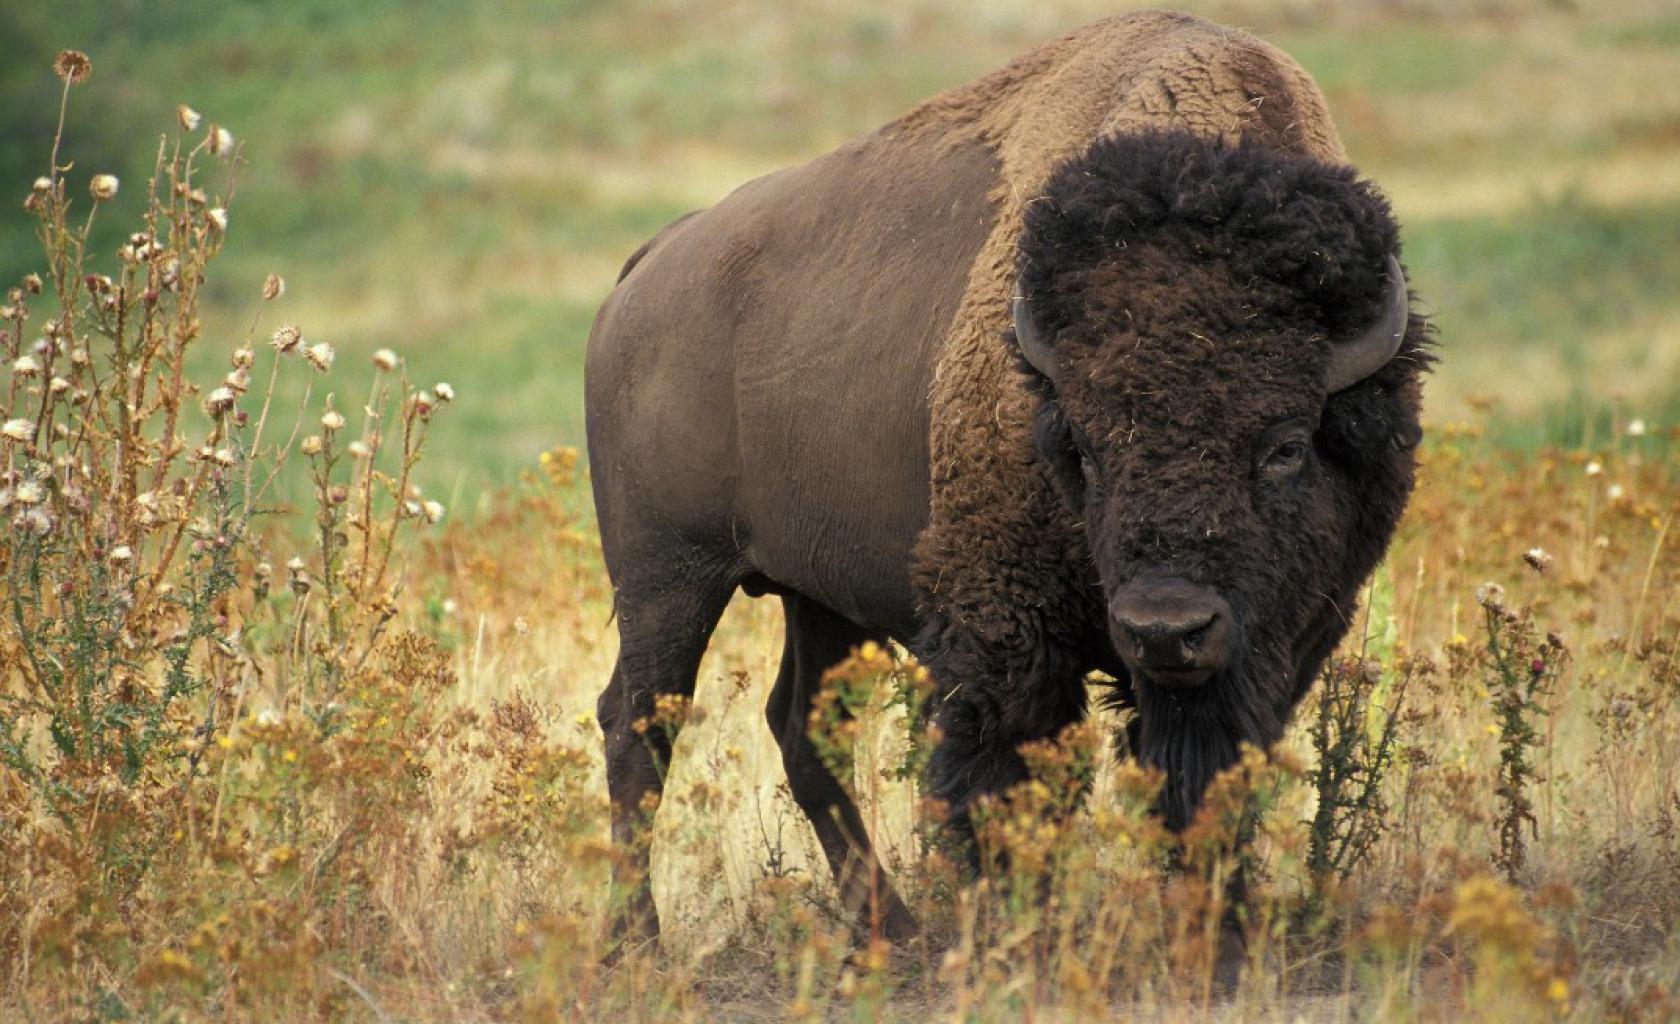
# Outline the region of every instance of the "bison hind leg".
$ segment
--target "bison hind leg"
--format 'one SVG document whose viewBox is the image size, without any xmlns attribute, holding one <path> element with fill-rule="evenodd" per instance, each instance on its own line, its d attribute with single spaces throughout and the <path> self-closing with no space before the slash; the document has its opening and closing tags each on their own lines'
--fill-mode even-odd
<svg viewBox="0 0 1680 1024">
<path fill-rule="evenodd" d="M 597 702 L 597 715 L 605 737 L 607 782 L 611 805 L 612 835 L 620 855 L 614 859 L 611 924 L 614 936 L 623 940 L 656 938 L 660 929 L 650 886 L 650 837 L 653 815 L 660 802 L 680 715 L 660 714 L 660 697 L 692 697 L 699 665 L 714 628 L 735 589 L 734 579 L 724 571 L 701 571 L 677 581 L 644 579 L 633 573 L 621 573 L 614 593 L 620 646 L 611 680 Z"/>
<path fill-rule="evenodd" d="M 852 797 L 819 755 L 809 731 L 809 714 L 824 672 L 845 658 L 856 645 L 885 636 L 867 631 L 806 597 L 785 595 L 786 640 L 779 674 L 766 706 L 767 722 L 778 741 L 791 794 L 811 823 L 840 890 L 842 902 L 860 926 L 896 942 L 912 938 L 917 932 L 916 922 L 891 885 L 877 859 L 866 828 Z"/>
</svg>

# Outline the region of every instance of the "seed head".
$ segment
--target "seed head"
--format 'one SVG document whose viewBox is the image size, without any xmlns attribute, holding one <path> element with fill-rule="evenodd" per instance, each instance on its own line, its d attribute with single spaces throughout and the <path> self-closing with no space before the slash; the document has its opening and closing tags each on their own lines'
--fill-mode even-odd
<svg viewBox="0 0 1680 1024">
<path fill-rule="evenodd" d="M 91 61 L 86 54 L 75 50 L 67 49 L 59 52 L 56 57 L 53 66 L 55 74 L 67 84 L 74 85 L 86 80 L 91 71 Z"/>
<path fill-rule="evenodd" d="M 1628 436 L 1635 437 L 1640 437 L 1645 435 L 1647 431 L 1647 425 L 1643 419 L 1637 418 L 1630 421 L 1626 427 L 1626 432 Z"/>
<path fill-rule="evenodd" d="M 179 104 L 176 109 L 178 122 L 184 131 L 195 131 L 201 122 L 201 116 L 196 110 L 185 104 Z"/>
<path fill-rule="evenodd" d="M 225 208 L 217 207 L 207 211 L 206 217 L 209 224 L 219 233 L 225 233 L 228 225 L 228 216 Z"/>
<path fill-rule="evenodd" d="M 323 442 L 321 437 L 317 435 L 310 435 L 303 440 L 300 445 L 300 449 L 305 456 L 313 456 L 319 454 L 323 449 Z"/>
<path fill-rule="evenodd" d="M 28 506 L 37 504 L 42 500 L 43 494 L 41 486 L 35 481 L 26 480 L 19 483 L 13 489 L 12 498 L 15 503 Z"/>
<path fill-rule="evenodd" d="M 33 439 L 35 431 L 35 425 L 33 421 L 25 418 L 15 418 L 5 421 L 3 428 L 0 428 L 0 435 L 11 441 L 22 443 L 28 442 Z"/>
<path fill-rule="evenodd" d="M 1475 598 L 1478 604 L 1491 611 L 1498 613 L 1504 609 L 1505 590 L 1499 583 L 1489 581 L 1478 586 L 1475 592 Z"/>
<path fill-rule="evenodd" d="M 329 410 L 321 417 L 321 427 L 328 433 L 333 433 L 345 427 L 345 418 L 335 410 Z"/>
<path fill-rule="evenodd" d="M 1591 460 L 1586 465 L 1584 469 L 1585 475 L 1589 477 L 1597 477 L 1603 473 L 1603 468 L 1601 463 L 1597 460 Z"/>
<path fill-rule="evenodd" d="M 18 515 L 13 521 L 14 527 L 23 531 L 43 536 L 52 531 L 53 522 L 50 516 L 44 510 L 37 508 L 29 508 Z"/>
<path fill-rule="evenodd" d="M 215 388 L 206 398 L 205 405 L 206 411 L 212 416 L 219 416 L 225 414 L 233 408 L 237 397 L 234 391 L 227 386 Z"/>
<path fill-rule="evenodd" d="M 265 279 L 262 292 L 263 300 L 273 300 L 282 296 L 285 291 L 285 283 L 283 278 L 276 273 L 269 273 Z"/>
<path fill-rule="evenodd" d="M 316 370 L 323 373 L 330 369 L 335 357 L 335 351 L 330 344 L 322 342 L 309 346 L 304 352 L 304 357 Z"/>
<path fill-rule="evenodd" d="M 231 132 L 219 125 L 212 124 L 208 131 L 207 140 L 209 150 L 213 155 L 222 156 L 228 156 L 233 152 L 235 140 Z"/>
<path fill-rule="evenodd" d="M 134 556 L 132 549 L 127 545 L 120 545 L 112 549 L 107 557 L 110 562 L 120 565 L 129 563 L 133 560 Z"/>
<path fill-rule="evenodd" d="M 295 556 L 287 562 L 289 585 L 294 592 L 300 596 L 308 593 L 310 585 L 305 565 L 301 557 Z"/>
<path fill-rule="evenodd" d="M 232 352 L 231 361 L 234 368 L 243 369 L 251 367 L 254 362 L 254 352 L 247 347 L 242 346 Z"/>
<path fill-rule="evenodd" d="M 358 459 L 366 459 L 372 456 L 372 451 L 369 445 L 363 441 L 359 440 L 350 443 L 347 447 L 348 452 L 354 457 Z"/>
<path fill-rule="evenodd" d="M 38 273 L 31 272 L 24 277 L 23 282 L 24 288 L 32 294 L 40 294 L 42 290 L 42 280 Z"/>
<path fill-rule="evenodd" d="M 1619 483 L 1612 483 L 1606 490 L 1606 496 L 1610 501 L 1615 502 L 1621 500 L 1625 495 L 1625 489 L 1623 485 Z"/>
<path fill-rule="evenodd" d="M 278 328 L 272 336 L 271 345 L 282 354 L 294 351 L 302 340 L 301 331 L 295 325 L 285 324 Z"/>
<path fill-rule="evenodd" d="M 210 460 L 219 466 L 226 468 L 235 465 L 236 460 L 232 452 L 228 449 L 216 449 L 211 455 Z"/>
<path fill-rule="evenodd" d="M 455 398 L 455 392 L 451 385 L 446 382 L 439 382 L 434 387 L 434 392 L 439 403 L 447 403 L 451 401 Z"/>
<path fill-rule="evenodd" d="M 423 419 L 428 418 L 435 407 L 436 401 L 431 393 L 426 391 L 421 391 L 414 398 L 416 412 Z"/>
<path fill-rule="evenodd" d="M 15 376 L 27 378 L 38 374 L 41 368 L 37 359 L 32 355 L 23 355 L 14 360 L 12 368 Z"/>
<path fill-rule="evenodd" d="M 434 500 L 425 500 L 421 506 L 422 512 L 427 522 L 434 524 L 440 521 L 444 517 L 446 510 L 442 504 Z"/>
<path fill-rule="evenodd" d="M 118 192 L 120 185 L 119 180 L 116 176 L 109 174 L 95 174 L 90 181 L 90 192 L 95 200 L 102 202 L 114 198 Z"/>
<path fill-rule="evenodd" d="M 1553 556 L 1541 548 L 1537 546 L 1530 549 L 1523 554 L 1524 561 L 1537 572 L 1545 572 L 1553 562 Z"/>
<path fill-rule="evenodd" d="M 43 195 L 51 191 L 53 187 L 53 181 L 50 177 L 44 176 L 38 176 L 32 184 L 32 193 L 39 195 Z"/>
<path fill-rule="evenodd" d="M 372 361 L 376 368 L 382 371 L 390 371 L 395 369 L 399 362 L 398 356 L 391 349 L 381 348 L 373 354 Z"/>
</svg>

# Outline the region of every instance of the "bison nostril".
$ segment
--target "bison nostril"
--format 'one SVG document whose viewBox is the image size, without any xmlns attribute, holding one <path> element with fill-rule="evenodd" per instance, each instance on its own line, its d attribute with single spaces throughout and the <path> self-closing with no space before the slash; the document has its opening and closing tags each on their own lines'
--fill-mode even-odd
<svg viewBox="0 0 1680 1024">
<path fill-rule="evenodd" d="M 1199 627 L 1194 628 L 1183 634 L 1182 642 L 1186 648 L 1193 652 L 1201 650 L 1206 640 L 1208 632 L 1212 624 L 1212 619 L 1209 622 Z"/>
</svg>

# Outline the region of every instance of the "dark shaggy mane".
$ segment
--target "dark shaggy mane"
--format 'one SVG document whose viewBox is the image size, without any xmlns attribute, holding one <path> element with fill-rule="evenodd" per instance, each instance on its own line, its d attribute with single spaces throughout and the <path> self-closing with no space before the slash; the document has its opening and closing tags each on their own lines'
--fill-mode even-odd
<svg viewBox="0 0 1680 1024">
<path fill-rule="evenodd" d="M 1019 283 L 1049 336 L 1083 315 L 1070 299 L 1079 273 L 1142 248 L 1170 260 L 1223 263 L 1239 286 L 1286 296 L 1295 316 L 1337 337 L 1352 335 L 1377 318 L 1384 296 L 1386 255 L 1399 252 L 1399 230 L 1385 196 L 1352 168 L 1262 146 L 1179 131 L 1154 131 L 1104 137 L 1051 173 L 1042 195 L 1028 205 L 1019 250 Z M 1420 323 L 1398 358 L 1416 370 L 1428 365 L 1426 328 Z"/>
</svg>

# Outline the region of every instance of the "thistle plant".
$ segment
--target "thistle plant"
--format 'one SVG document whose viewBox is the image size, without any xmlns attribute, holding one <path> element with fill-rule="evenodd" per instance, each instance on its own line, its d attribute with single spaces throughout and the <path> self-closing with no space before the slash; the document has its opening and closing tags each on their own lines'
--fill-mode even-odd
<svg viewBox="0 0 1680 1024">
<path fill-rule="evenodd" d="M 1309 823 L 1307 865 L 1317 897 L 1322 898 L 1332 884 L 1343 881 L 1367 858 L 1387 827 L 1388 811 L 1382 788 L 1395 757 L 1397 732 L 1412 670 L 1409 664 L 1402 669 L 1399 680 L 1378 703 L 1384 689 L 1382 665 L 1368 659 L 1337 659 L 1325 666 L 1309 733 L 1317 763 L 1310 776 L 1317 800 L 1313 817 Z"/>
<path fill-rule="evenodd" d="M 229 750 L 298 772 L 307 749 L 300 723 L 317 739 L 353 726 L 379 701 L 390 707 L 370 721 L 389 723 L 408 711 L 388 690 L 393 672 L 436 691 L 432 655 L 409 642 L 392 662 L 383 641 L 402 571 L 396 540 L 407 524 L 440 521 L 443 507 L 422 497 L 411 480 L 433 414 L 454 396 L 448 385 L 412 389 L 393 354 L 381 352 L 356 441 L 329 396 L 319 433 L 298 441 L 311 399 L 307 382 L 295 408 L 277 398 L 282 373 L 313 379 L 331 370 L 334 349 L 282 324 L 267 347 L 255 342 L 266 312 L 286 291 L 277 273 L 263 280 L 246 336 L 231 345 L 219 380 L 200 381 L 200 367 L 213 360 L 201 311 L 205 282 L 227 238 L 241 154 L 232 133 L 184 106 L 175 111 L 179 133 L 162 137 L 134 228 L 110 257 L 92 249 L 93 230 L 133 191 L 108 172 L 88 175 L 83 193 L 58 157 L 72 91 L 91 75 L 91 60 L 68 50 L 54 64 L 64 86 L 51 158 L 24 201 L 41 244 L 42 268 L 12 286 L 0 311 L 0 425 L 0 786 L 8 824 L 45 820 L 26 833 L 76 864 L 61 887 L 36 888 L 41 905 L 93 916 L 130 901 L 183 838 L 222 851 L 239 836 L 295 834 L 298 810 L 281 829 L 261 827 L 230 812 L 239 773 Z M 260 523 L 279 514 L 277 480 L 300 449 L 308 457 L 316 502 L 317 548 L 292 555 L 285 588 L 274 587 L 275 547 L 287 538 Z M 84 940 L 61 944 L 48 922 L 0 921 L 0 949 L 59 948 L 72 970 L 95 969 Z M 352 709 L 334 703 L 342 689 L 356 697 Z"/>
<path fill-rule="evenodd" d="M 1544 701 L 1553 690 L 1559 672 L 1568 658 L 1562 638 L 1555 632 L 1539 638 L 1529 610 L 1508 608 L 1503 587 L 1491 581 L 1478 588 L 1476 598 L 1482 609 L 1486 643 L 1480 659 L 1499 742 L 1500 763 L 1494 792 L 1499 810 L 1496 816 L 1497 843 L 1494 861 L 1512 885 L 1517 883 L 1526 863 L 1528 840 L 1538 835 L 1538 821 L 1530 792 L 1539 775 L 1534 756 L 1545 742 L 1536 722 L 1549 713 Z"/>
</svg>

